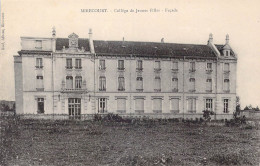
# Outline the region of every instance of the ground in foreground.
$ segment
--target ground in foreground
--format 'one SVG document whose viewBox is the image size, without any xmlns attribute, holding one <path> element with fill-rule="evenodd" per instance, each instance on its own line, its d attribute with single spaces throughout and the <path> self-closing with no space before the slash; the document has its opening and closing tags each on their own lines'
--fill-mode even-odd
<svg viewBox="0 0 260 166">
<path fill-rule="evenodd" d="M 259 130 L 253 129 L 247 129 L 236 127 L 212 126 L 206 126 L 202 124 L 189 124 L 180 122 L 146 123 L 148 122 L 130 123 L 102 122 L 80 121 L 17 120 L 8 118 L 10 119 L 1 119 L 1 144 L 0 165 L 89 165 L 93 166 L 98 165 L 200 165 L 204 163 L 208 165 L 258 165 L 259 161 Z"/>
</svg>

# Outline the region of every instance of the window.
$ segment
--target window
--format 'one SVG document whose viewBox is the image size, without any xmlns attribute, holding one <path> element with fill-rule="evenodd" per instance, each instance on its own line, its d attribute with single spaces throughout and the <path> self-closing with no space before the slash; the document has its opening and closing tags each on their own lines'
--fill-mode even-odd
<svg viewBox="0 0 260 166">
<path fill-rule="evenodd" d="M 195 113 L 196 111 L 196 98 L 189 98 L 188 101 L 188 112 L 191 113 Z"/>
<path fill-rule="evenodd" d="M 229 51 L 227 50 L 225 52 L 227 57 L 228 55 L 229 57 Z"/>
<path fill-rule="evenodd" d="M 207 70 L 210 71 L 212 70 L 212 63 L 207 63 Z"/>
<path fill-rule="evenodd" d="M 73 77 L 71 76 L 67 76 L 66 79 L 66 88 L 69 89 L 73 89 Z"/>
<path fill-rule="evenodd" d="M 160 98 L 154 98 L 153 101 L 153 112 L 156 113 L 162 113 L 162 99 Z"/>
<path fill-rule="evenodd" d="M 104 61 L 103 59 L 99 61 L 99 69 L 101 70 L 105 70 L 106 69 L 105 64 L 105 59 Z"/>
<path fill-rule="evenodd" d="M 36 58 L 36 68 L 43 68 L 43 62 L 42 58 Z"/>
<path fill-rule="evenodd" d="M 138 113 L 144 113 L 144 99 L 142 98 L 136 98 L 135 101 L 135 112 Z"/>
<path fill-rule="evenodd" d="M 99 79 L 99 90 L 102 91 L 106 91 L 106 78 L 101 76 Z"/>
<path fill-rule="evenodd" d="M 101 113 L 105 113 L 107 112 L 106 108 L 107 110 L 107 105 L 106 107 L 107 103 L 107 99 L 105 98 L 99 98 L 98 101 L 99 101 L 98 112 Z"/>
<path fill-rule="evenodd" d="M 35 48 L 40 49 L 42 48 L 42 41 L 40 40 L 36 40 L 36 44 Z"/>
<path fill-rule="evenodd" d="M 67 58 L 66 61 L 66 68 L 68 69 L 72 69 L 72 59 L 71 58 Z"/>
<path fill-rule="evenodd" d="M 160 77 L 155 77 L 155 82 L 154 87 L 155 85 L 154 90 L 157 91 L 161 91 L 161 81 Z"/>
<path fill-rule="evenodd" d="M 189 80 L 190 84 L 190 88 L 189 86 L 190 91 L 194 92 L 195 90 L 195 78 L 190 78 Z"/>
<path fill-rule="evenodd" d="M 82 87 L 82 77 L 80 76 L 76 76 L 75 79 L 75 88 L 77 89 L 81 89 Z"/>
<path fill-rule="evenodd" d="M 190 71 L 193 72 L 195 71 L 195 62 L 190 62 Z"/>
<path fill-rule="evenodd" d="M 126 99 L 124 98 L 118 98 L 117 101 L 117 112 L 120 113 L 125 113 L 126 111 Z"/>
<path fill-rule="evenodd" d="M 178 78 L 172 78 L 172 90 L 175 92 L 179 91 L 178 90 Z"/>
<path fill-rule="evenodd" d="M 125 89 L 125 81 L 124 77 L 119 77 L 118 80 L 118 90 L 120 91 L 124 91 Z"/>
<path fill-rule="evenodd" d="M 159 71 L 160 69 L 161 71 L 161 66 L 160 61 L 155 61 L 155 64 L 154 69 Z"/>
<path fill-rule="evenodd" d="M 172 98 L 171 101 L 171 108 L 170 108 L 172 113 L 178 113 L 179 111 L 179 99 L 177 98 Z"/>
<path fill-rule="evenodd" d="M 37 78 L 36 83 L 36 89 L 39 90 L 43 90 L 44 88 L 43 80 L 43 76 L 36 76 L 36 80 Z"/>
<path fill-rule="evenodd" d="M 178 71 L 178 62 L 173 62 L 172 65 L 172 70 L 177 71 Z"/>
<path fill-rule="evenodd" d="M 211 92 L 212 90 L 212 79 L 207 79 L 206 82 L 206 90 L 207 92 Z"/>
<path fill-rule="evenodd" d="M 205 103 L 206 101 L 205 105 L 205 109 L 209 111 L 213 111 L 213 100 L 211 99 L 206 99 Z"/>
<path fill-rule="evenodd" d="M 228 67 L 230 67 L 229 64 L 230 63 L 224 63 L 224 72 L 229 72 L 230 70 L 230 68 Z"/>
<path fill-rule="evenodd" d="M 141 77 L 137 77 L 137 79 L 136 90 L 141 91 L 143 90 L 143 78 Z"/>
<path fill-rule="evenodd" d="M 230 90 L 229 85 L 229 81 L 230 83 L 229 79 L 224 79 L 224 91 L 229 91 Z"/>
<path fill-rule="evenodd" d="M 143 70 L 143 67 L 142 60 L 138 60 L 137 63 L 137 70 Z"/>
<path fill-rule="evenodd" d="M 228 110 L 229 104 L 229 100 L 228 99 L 224 99 L 224 111 L 223 109 L 224 113 L 228 113 L 230 111 Z"/>
<path fill-rule="evenodd" d="M 69 115 L 72 116 L 79 116 L 81 113 L 81 99 L 79 98 L 69 98 L 68 101 L 68 105 Z"/>
<path fill-rule="evenodd" d="M 37 113 L 40 114 L 44 113 L 44 98 L 37 98 Z"/>
<path fill-rule="evenodd" d="M 75 68 L 77 69 L 81 69 L 82 68 L 81 63 L 81 59 L 76 59 L 75 64 Z"/>
<path fill-rule="evenodd" d="M 118 70 L 124 70 L 125 69 L 124 66 L 124 60 L 118 60 Z"/>
</svg>

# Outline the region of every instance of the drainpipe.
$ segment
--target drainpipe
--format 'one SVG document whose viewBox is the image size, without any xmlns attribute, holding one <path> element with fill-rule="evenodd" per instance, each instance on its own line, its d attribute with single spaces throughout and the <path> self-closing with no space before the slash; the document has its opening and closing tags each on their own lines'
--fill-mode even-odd
<svg viewBox="0 0 260 166">
<path fill-rule="evenodd" d="M 184 106 L 185 108 L 184 104 L 185 106 L 184 92 L 185 88 L 184 90 L 185 86 L 184 88 L 184 75 L 185 77 L 184 73 L 184 69 L 185 59 L 185 55 L 183 58 L 183 93 L 182 91 L 183 95 L 183 120 L 184 118 L 184 109 L 185 111 Z"/>
<path fill-rule="evenodd" d="M 54 58 L 53 57 L 53 53 L 51 53 L 51 58 L 52 56 L 51 60 L 52 58 L 52 89 L 53 95 L 52 100 L 53 98 L 53 104 L 52 102 L 53 106 L 53 120 L 54 118 L 54 75 L 53 71 L 54 73 L 53 69 L 54 67 L 53 66 L 53 62 Z"/>
<path fill-rule="evenodd" d="M 56 50 L 56 32 L 55 27 L 51 28 L 53 29 L 52 32 L 52 51 L 51 55 L 52 63 L 52 88 L 53 98 L 52 96 L 53 104 L 52 102 L 53 106 L 53 120 L 54 118 L 54 73 L 53 69 L 54 71 L 53 62 L 54 61 L 53 52 L 57 51 Z"/>
<path fill-rule="evenodd" d="M 93 53 L 94 57 L 94 109 L 95 113 L 97 113 L 96 110 L 96 68 L 95 61 L 96 57 L 95 59 L 96 55 L 96 53 Z"/>
<path fill-rule="evenodd" d="M 218 77 L 217 73 L 218 75 L 218 69 L 217 71 L 218 67 L 218 57 L 215 59 L 217 60 L 216 63 L 216 80 L 215 78 L 216 82 L 215 89 L 216 87 L 215 91 L 215 95 L 216 99 L 215 104 L 215 113 L 214 118 L 216 121 L 217 115 L 216 116 L 217 113 L 217 104 L 218 100 L 217 95 L 218 85 L 217 87 L 218 83 L 217 81 L 219 80 L 217 79 Z"/>
<path fill-rule="evenodd" d="M 130 115 L 132 112 L 132 81 L 131 77 L 132 73 L 131 69 L 132 61 L 133 49 L 133 45 L 132 47 L 132 54 L 130 56 L 130 65 L 129 69 L 130 73 L 130 80 L 129 78 L 130 82 Z"/>
</svg>

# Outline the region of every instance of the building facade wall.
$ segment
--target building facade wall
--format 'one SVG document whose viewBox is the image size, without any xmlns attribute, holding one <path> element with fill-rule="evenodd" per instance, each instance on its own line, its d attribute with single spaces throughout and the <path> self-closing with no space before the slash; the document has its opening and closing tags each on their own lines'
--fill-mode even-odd
<svg viewBox="0 0 260 166">
<path fill-rule="evenodd" d="M 217 114 L 214 118 L 219 118 L 230 117 L 235 109 L 236 103 L 236 60 L 227 57 L 205 58 L 185 58 L 187 57 L 167 58 L 142 57 L 115 55 L 101 55 L 82 50 L 65 48 L 61 50 L 52 51 L 55 44 L 53 39 L 44 39 L 22 38 L 22 50 L 35 50 L 36 42 L 41 39 L 41 50 L 50 52 L 46 54 L 41 52 L 33 53 L 21 54 L 20 57 L 15 57 L 16 105 L 17 103 L 17 113 L 26 114 L 37 114 L 39 98 L 44 100 L 44 114 L 69 114 L 69 99 L 80 99 L 80 114 L 91 114 L 100 113 L 100 99 L 105 99 L 105 113 L 116 113 L 124 115 L 150 115 L 160 117 L 200 117 L 202 113 L 206 108 L 206 101 L 211 100 L 212 110 Z M 142 113 L 135 110 L 136 102 L 140 98 L 144 99 L 144 109 Z M 78 75 L 82 77 L 82 85 L 80 89 L 75 89 L 75 79 Z M 125 99 L 125 111 L 118 110 L 118 100 Z M 123 77 L 125 81 L 123 91 L 118 90 L 119 84 L 118 77 Z M 137 77 L 142 77 L 143 83 L 143 90 L 137 90 Z M 106 82 L 104 91 L 100 90 L 100 77 L 105 77 Z M 194 111 L 190 113 L 189 106 L 189 102 L 191 98 L 196 102 Z M 37 76 L 43 77 L 43 88 L 37 88 Z M 73 77 L 73 88 L 67 89 L 67 77 Z M 124 69 L 119 71 L 118 66 L 118 60 L 124 60 Z M 155 87 L 155 80 L 156 76 L 160 78 L 161 85 L 159 89 Z M 67 58 L 72 59 L 72 69 L 66 69 Z M 178 100 L 178 110 L 173 110 L 172 105 L 173 99 Z M 75 67 L 76 59 L 81 59 L 81 69 L 76 69 Z M 173 88 L 172 78 L 178 78 L 177 90 Z M 229 91 L 224 91 L 224 80 L 229 80 Z M 100 60 L 105 60 L 105 70 L 100 69 Z M 211 92 L 207 88 L 207 80 L 210 79 L 212 83 Z M 228 112 L 224 112 L 224 101 L 228 100 Z M 42 58 L 42 66 L 37 68 L 37 58 Z M 137 70 L 137 62 L 142 60 L 142 70 Z M 161 112 L 155 104 L 158 98 L 161 102 Z M 195 79 L 195 89 L 192 90 L 190 79 Z M 156 61 L 160 61 L 160 70 L 155 70 Z M 178 69 L 173 71 L 173 62 L 178 63 Z M 191 62 L 195 62 L 195 71 L 191 71 Z M 229 63 L 229 70 L 225 72 L 225 63 Z M 209 62 L 211 65 L 211 69 L 206 68 Z"/>
</svg>

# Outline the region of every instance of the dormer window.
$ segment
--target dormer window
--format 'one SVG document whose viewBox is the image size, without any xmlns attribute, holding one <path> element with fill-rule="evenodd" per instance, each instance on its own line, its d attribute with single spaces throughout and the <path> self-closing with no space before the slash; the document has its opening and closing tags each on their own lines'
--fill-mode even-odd
<svg viewBox="0 0 260 166">
<path fill-rule="evenodd" d="M 225 50 L 225 56 L 230 56 L 230 51 L 229 50 Z"/>
<path fill-rule="evenodd" d="M 73 48 L 71 49 L 75 48 L 74 49 L 77 48 L 78 48 L 78 35 L 74 33 L 72 33 L 72 34 L 68 36 L 69 40 L 69 48 Z"/>
</svg>

